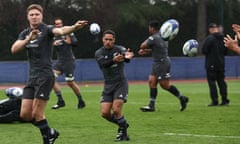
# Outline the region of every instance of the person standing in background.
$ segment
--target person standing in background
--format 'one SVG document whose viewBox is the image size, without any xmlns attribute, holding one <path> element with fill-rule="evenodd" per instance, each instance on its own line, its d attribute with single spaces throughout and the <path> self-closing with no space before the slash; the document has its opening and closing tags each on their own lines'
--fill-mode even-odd
<svg viewBox="0 0 240 144">
<path fill-rule="evenodd" d="M 80 90 L 78 86 L 74 80 L 74 71 L 76 66 L 75 61 L 75 57 L 72 51 L 72 46 L 76 46 L 77 44 L 77 39 L 74 34 L 75 33 L 71 33 L 67 35 L 54 37 L 54 40 L 53 45 L 56 51 L 57 55 L 57 61 L 55 65 L 53 67 L 54 74 L 56 78 L 60 75 L 65 74 L 65 81 L 66 79 L 68 85 L 73 91 L 77 97 L 78 99 L 78 103 L 77 108 L 80 109 L 85 107 L 85 103 L 80 92 Z M 62 96 L 62 95 L 59 84 L 55 81 L 54 88 L 53 86 L 54 91 L 57 96 L 58 99 L 57 104 L 52 107 L 52 109 L 57 109 L 65 106 L 65 102 Z M 62 19 L 58 18 L 54 19 L 54 24 L 56 28 L 60 28 L 63 27 L 63 23 Z"/>
<path fill-rule="evenodd" d="M 205 66 L 207 78 L 208 86 L 209 86 L 211 102 L 208 106 L 217 106 L 219 103 L 218 96 L 218 92 L 217 85 L 218 85 L 222 101 L 220 105 L 223 106 L 228 105 L 230 101 L 227 97 L 227 84 L 225 81 L 225 56 L 227 53 L 227 49 L 224 45 L 224 43 L 223 38 L 224 40 L 223 32 L 219 31 L 219 27 L 214 23 L 210 23 L 208 27 L 209 34 L 206 38 L 202 48 L 202 52 L 205 56 Z"/>
</svg>

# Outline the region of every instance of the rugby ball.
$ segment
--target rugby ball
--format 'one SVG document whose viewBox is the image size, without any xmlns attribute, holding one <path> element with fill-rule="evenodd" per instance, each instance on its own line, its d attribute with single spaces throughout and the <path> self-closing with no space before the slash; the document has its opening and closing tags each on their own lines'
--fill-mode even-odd
<svg viewBox="0 0 240 144">
<path fill-rule="evenodd" d="M 192 57 L 197 55 L 198 51 L 199 45 L 198 41 L 194 39 L 189 39 L 191 40 L 186 41 L 183 46 L 182 51 L 183 49 L 183 53 L 184 55 Z"/>
<path fill-rule="evenodd" d="M 89 29 L 91 34 L 96 35 L 100 33 L 101 29 L 99 25 L 100 24 L 95 23 L 91 23 L 93 24 L 90 24 L 90 28 Z"/>
<path fill-rule="evenodd" d="M 21 88 L 17 87 L 9 87 L 11 88 L 7 88 L 5 91 L 6 95 L 10 98 L 17 97 L 21 97 L 23 94 L 23 90 Z"/>
<path fill-rule="evenodd" d="M 168 19 L 170 20 L 165 21 L 160 28 L 160 33 L 162 38 L 167 41 L 174 39 L 178 33 L 179 29 L 179 22 L 177 20 L 173 19 Z"/>
</svg>

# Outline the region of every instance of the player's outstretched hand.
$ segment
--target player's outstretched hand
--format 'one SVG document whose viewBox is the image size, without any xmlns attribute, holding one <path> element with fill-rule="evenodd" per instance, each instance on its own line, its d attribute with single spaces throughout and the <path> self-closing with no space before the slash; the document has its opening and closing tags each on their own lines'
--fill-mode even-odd
<svg viewBox="0 0 240 144">
<path fill-rule="evenodd" d="M 127 52 L 125 53 L 125 57 L 126 59 L 130 59 L 134 57 L 134 53 L 128 48 Z"/>
<path fill-rule="evenodd" d="M 151 51 L 151 49 L 140 49 L 138 52 L 139 55 L 145 55 L 150 53 Z"/>
<path fill-rule="evenodd" d="M 239 55 L 240 55 L 240 49 L 238 43 L 238 39 L 240 36 L 240 32 L 237 32 L 234 38 L 235 39 L 231 38 L 228 34 L 225 38 L 224 36 L 224 45 L 231 50 L 235 52 Z"/>
<path fill-rule="evenodd" d="M 75 29 L 77 30 L 82 28 L 86 25 L 88 25 L 88 21 L 86 20 L 81 20 L 77 21 L 74 25 Z"/>
<path fill-rule="evenodd" d="M 225 38 L 224 36 L 224 43 L 225 47 L 227 47 L 232 50 L 236 48 L 237 46 L 238 48 L 238 42 L 237 37 L 239 36 L 235 35 L 234 39 L 232 38 L 231 37 L 231 36 L 227 34 Z M 240 36 L 239 32 L 236 33 Z"/>
</svg>

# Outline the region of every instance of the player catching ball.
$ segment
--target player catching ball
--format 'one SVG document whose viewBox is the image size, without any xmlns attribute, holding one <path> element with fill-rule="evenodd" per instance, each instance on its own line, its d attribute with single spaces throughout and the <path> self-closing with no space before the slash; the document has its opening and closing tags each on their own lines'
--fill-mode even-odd
<svg viewBox="0 0 240 144">
<path fill-rule="evenodd" d="M 102 72 L 104 77 L 104 89 L 102 93 L 101 104 L 101 111 L 102 117 L 109 121 L 118 125 L 119 127 L 118 132 L 116 137 L 116 141 L 128 141 L 129 137 L 127 131 L 129 125 L 126 120 L 122 113 L 122 109 L 125 102 L 127 102 L 128 92 L 128 83 L 124 71 L 124 62 L 130 62 L 133 56 L 133 52 L 131 52 L 123 46 L 115 45 L 115 32 L 111 30 L 106 30 L 103 34 L 102 40 L 103 46 L 95 52 L 95 57 Z"/>
<path fill-rule="evenodd" d="M 153 61 L 151 74 L 149 76 L 150 99 L 149 105 L 141 107 L 140 110 L 144 112 L 151 112 L 155 111 L 155 102 L 157 95 L 158 92 L 157 89 L 158 82 L 163 89 L 168 91 L 178 98 L 180 101 L 181 106 L 180 111 L 184 111 L 186 107 L 188 102 L 188 97 L 182 95 L 179 91 L 175 86 L 170 84 L 170 66 L 171 64 L 170 59 L 168 55 L 168 42 L 163 40 L 160 35 L 159 31 L 160 27 L 160 23 L 158 21 L 154 20 L 149 23 L 149 32 L 151 36 L 150 36 L 140 45 L 140 49 L 138 53 L 141 55 L 144 55 L 151 52 L 152 53 Z"/>
<path fill-rule="evenodd" d="M 24 87 L 22 99 L 21 110 L 20 115 L 25 121 L 29 121 L 40 130 L 43 140 L 44 144 L 53 144 L 58 137 L 59 136 L 59 132 L 49 126 L 45 114 L 45 109 L 47 105 L 47 101 L 49 100 L 49 96 L 54 84 L 55 78 L 52 69 L 52 65 L 51 61 L 53 37 L 56 36 L 68 34 L 76 30 L 83 28 L 89 22 L 85 21 L 77 21 L 74 25 L 70 26 L 66 26 L 59 28 L 54 28 L 53 26 L 47 25 L 43 22 L 43 9 L 40 5 L 36 4 L 31 4 L 27 9 L 27 18 L 30 25 L 20 33 L 18 39 L 14 43 L 11 48 L 11 52 L 14 54 L 26 48 L 30 67 L 28 80 L 26 86 Z"/>
</svg>

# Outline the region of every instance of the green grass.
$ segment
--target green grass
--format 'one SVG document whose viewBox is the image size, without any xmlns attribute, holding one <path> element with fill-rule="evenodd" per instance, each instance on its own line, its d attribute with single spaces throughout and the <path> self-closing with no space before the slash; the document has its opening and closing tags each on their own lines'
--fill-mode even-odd
<svg viewBox="0 0 240 144">
<path fill-rule="evenodd" d="M 144 113 L 139 110 L 140 107 L 148 103 L 149 98 L 148 93 L 148 87 L 147 82 L 144 84 L 129 84 L 129 98 L 124 107 L 124 114 L 130 125 L 129 129 L 130 141 L 123 143 L 136 144 L 222 144 L 239 144 L 240 138 L 240 118 L 239 114 L 240 106 L 239 89 L 240 81 L 229 80 L 228 85 L 229 97 L 231 101 L 230 105 L 225 107 L 206 107 L 209 102 L 209 90 L 206 82 L 185 83 L 177 82 L 175 84 L 182 93 L 190 98 L 190 102 L 185 112 L 179 112 L 179 101 L 169 93 L 161 89 L 158 90 L 158 95 L 156 105 L 156 112 L 152 113 Z M 102 89 L 102 85 L 93 85 L 89 84 L 88 86 L 84 85 L 79 86 L 87 105 L 83 110 L 76 110 L 77 100 L 70 88 L 64 87 L 62 91 L 66 102 L 66 107 L 58 110 L 52 110 L 50 107 L 56 103 L 56 98 L 53 93 L 47 108 L 46 113 L 50 126 L 55 128 L 61 133 L 59 139 L 56 140 L 56 144 L 113 144 L 117 130 L 117 126 L 106 121 L 100 116 L 99 102 Z M 30 124 L 0 124 L 0 144 L 38 144 L 42 143 L 39 130 Z M 0 91 L 0 98 L 5 98 L 3 91 Z"/>
</svg>

